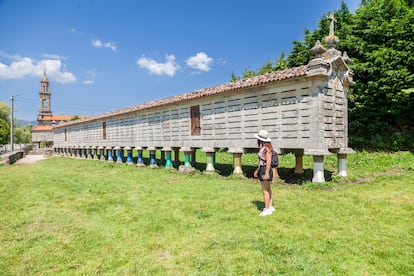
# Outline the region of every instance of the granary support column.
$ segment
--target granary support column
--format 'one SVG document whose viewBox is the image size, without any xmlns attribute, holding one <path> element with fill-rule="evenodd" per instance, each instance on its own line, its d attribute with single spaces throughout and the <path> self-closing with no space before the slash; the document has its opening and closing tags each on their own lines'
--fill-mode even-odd
<svg viewBox="0 0 414 276">
<path fill-rule="evenodd" d="M 105 156 L 104 151 L 105 153 L 105 148 L 102 146 L 100 146 L 99 149 L 100 154 L 99 159 L 101 161 L 105 161 Z"/>
<path fill-rule="evenodd" d="M 114 162 L 113 155 L 112 147 L 110 146 L 108 147 L 106 147 L 108 159 L 107 158 L 108 162 Z"/>
<path fill-rule="evenodd" d="M 161 147 L 160 154 L 160 161 L 159 159 L 160 163 L 160 166 L 164 166 L 165 164 L 165 153 L 162 149 Z"/>
<path fill-rule="evenodd" d="M 337 153 L 337 157 L 338 161 L 337 165 L 338 175 L 342 177 L 347 177 L 347 163 L 346 159 L 348 154 L 352 154 L 356 152 L 351 148 L 341 148 Z"/>
<path fill-rule="evenodd" d="M 175 147 L 173 148 L 172 148 L 174 152 L 174 157 L 173 166 L 177 168 L 179 167 L 180 163 L 179 158 L 179 154 L 180 148 Z"/>
<path fill-rule="evenodd" d="M 93 147 L 91 146 L 90 145 L 87 149 L 87 159 L 93 159 L 92 153 Z"/>
<path fill-rule="evenodd" d="M 123 163 L 123 151 L 121 147 L 117 146 L 116 148 L 115 146 L 116 154 L 116 163 Z"/>
<path fill-rule="evenodd" d="M 88 146 L 90 147 L 87 147 L 86 152 L 86 159 L 93 159 L 92 154 L 92 146 Z"/>
<path fill-rule="evenodd" d="M 304 173 L 303 166 L 303 150 L 299 150 L 294 152 L 295 156 L 295 168 L 294 173 L 297 174 L 302 174 Z"/>
<path fill-rule="evenodd" d="M 150 167 L 152 168 L 156 168 L 158 167 L 156 159 L 156 148 L 154 147 L 148 147 L 147 150 L 149 151 L 150 161 Z"/>
<path fill-rule="evenodd" d="M 206 154 L 206 173 L 214 173 L 215 171 L 214 165 L 215 161 L 215 149 L 213 148 L 204 147 L 206 148 L 202 148 L 202 152 L 203 150 Z"/>
<path fill-rule="evenodd" d="M 179 150 L 183 152 L 184 152 L 184 165 L 179 166 L 179 171 L 183 173 L 186 173 L 191 172 L 195 170 L 191 163 L 192 148 L 188 147 L 183 147 Z"/>
<path fill-rule="evenodd" d="M 98 148 L 99 147 L 95 146 L 93 148 L 93 159 L 95 160 L 99 160 L 98 153 Z"/>
<path fill-rule="evenodd" d="M 324 157 L 325 155 L 329 155 L 331 154 L 328 150 L 324 149 L 309 149 L 306 153 L 313 156 L 314 165 L 313 168 L 313 175 L 312 182 L 318 183 L 322 183 L 325 182 L 324 171 Z"/>
<path fill-rule="evenodd" d="M 233 174 L 239 175 L 243 175 L 241 157 L 244 151 L 242 148 L 230 148 L 228 152 L 231 153 L 233 153 L 233 168 L 234 166 Z"/>
<path fill-rule="evenodd" d="M 162 153 L 163 151 L 165 155 L 165 167 L 169 169 L 172 168 L 173 168 L 173 164 L 171 158 L 171 154 L 172 150 L 171 147 L 165 147 L 162 149 Z"/>
<path fill-rule="evenodd" d="M 77 150 L 78 154 L 77 152 L 77 158 L 82 159 L 82 153 L 83 149 L 80 145 Z"/>
<path fill-rule="evenodd" d="M 194 168 L 196 165 L 196 152 L 197 148 L 192 148 L 191 160 L 191 164 Z"/>
<path fill-rule="evenodd" d="M 87 159 L 87 147 L 85 146 L 83 146 L 81 150 L 81 158 L 83 159 Z"/>
<path fill-rule="evenodd" d="M 143 159 L 143 148 L 139 146 L 136 147 L 137 153 L 137 165 L 138 167 L 143 166 L 145 166 Z"/>
<path fill-rule="evenodd" d="M 129 165 L 133 165 L 132 152 L 132 147 L 126 147 L 125 149 L 127 152 L 127 158 L 126 163 Z"/>
</svg>

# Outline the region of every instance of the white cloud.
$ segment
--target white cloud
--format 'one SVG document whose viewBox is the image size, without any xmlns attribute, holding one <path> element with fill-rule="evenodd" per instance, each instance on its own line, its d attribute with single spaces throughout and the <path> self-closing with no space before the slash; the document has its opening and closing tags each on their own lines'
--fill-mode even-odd
<svg viewBox="0 0 414 276">
<path fill-rule="evenodd" d="M 44 54 L 43 57 L 49 59 L 60 59 L 65 60 L 68 58 L 66 57 L 54 54 Z"/>
<path fill-rule="evenodd" d="M 19 79 L 24 78 L 30 76 L 41 76 L 45 69 L 49 78 L 57 82 L 64 83 L 69 83 L 76 82 L 76 78 L 73 73 L 68 72 L 65 70 L 65 66 L 60 59 L 45 59 L 38 61 L 34 59 L 27 57 L 22 57 L 15 55 L 12 62 L 8 66 L 0 61 L 0 79 Z"/>
<path fill-rule="evenodd" d="M 175 61 L 176 59 L 174 55 L 166 55 L 166 62 L 162 63 L 159 63 L 153 59 L 143 56 L 139 59 L 138 59 L 136 63 L 142 68 L 149 70 L 149 72 L 155 74 L 159 75 L 163 75 L 174 76 L 176 72 L 179 68 L 179 66 Z"/>
<path fill-rule="evenodd" d="M 209 57 L 208 55 L 203 52 L 200 52 L 195 55 L 196 56 L 191 56 L 186 60 L 186 64 L 191 68 L 206 72 L 210 70 L 211 63 L 213 62 L 213 58 Z"/>
<path fill-rule="evenodd" d="M 95 83 L 96 73 L 90 70 L 85 73 L 86 77 L 86 79 L 81 82 L 84 84 L 90 85 Z"/>
<path fill-rule="evenodd" d="M 96 48 L 109 48 L 115 52 L 116 52 L 117 48 L 117 45 L 113 42 L 103 42 L 97 39 L 93 39 L 91 42 L 92 46 L 94 46 Z"/>
</svg>

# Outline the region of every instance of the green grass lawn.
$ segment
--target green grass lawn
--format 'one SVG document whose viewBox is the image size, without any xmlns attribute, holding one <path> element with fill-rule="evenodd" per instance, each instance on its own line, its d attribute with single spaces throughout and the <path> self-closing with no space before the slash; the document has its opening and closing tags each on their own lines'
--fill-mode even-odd
<svg viewBox="0 0 414 276">
<path fill-rule="evenodd" d="M 312 165 L 311 157 L 304 157 L 305 176 L 291 184 L 294 155 L 280 156 L 280 178 L 272 186 L 276 211 L 272 216 L 258 217 L 263 201 L 259 182 L 253 179 L 218 175 L 206 175 L 200 172 L 184 175 L 175 170 L 142 168 L 105 162 L 56 157 L 30 165 L 0 166 L 0 275 L 80 275 L 103 274 L 130 275 L 260 275 L 288 274 L 299 275 L 414 275 L 414 157 L 412 153 L 401 152 L 392 154 L 361 152 L 348 157 L 348 179 L 335 176 L 336 156 L 329 156 L 324 163 L 330 180 L 322 185 L 309 182 Z M 223 172 L 231 170 L 232 156 L 221 152 L 217 157 L 217 167 Z M 256 154 L 243 155 L 247 176 L 256 164 Z M 200 156 L 200 168 L 203 161 Z"/>
</svg>

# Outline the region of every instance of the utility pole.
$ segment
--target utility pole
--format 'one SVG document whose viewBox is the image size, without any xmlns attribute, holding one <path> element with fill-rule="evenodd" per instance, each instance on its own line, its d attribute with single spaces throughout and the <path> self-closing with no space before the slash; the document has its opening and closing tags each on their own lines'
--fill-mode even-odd
<svg viewBox="0 0 414 276">
<path fill-rule="evenodd" d="M 11 121 L 10 125 L 11 125 L 10 131 L 11 129 L 11 135 L 10 133 L 11 139 L 10 138 L 11 143 L 11 151 L 14 151 L 14 132 L 13 128 L 14 114 L 14 97 L 12 96 L 10 97 L 12 105 L 11 106 Z"/>
</svg>

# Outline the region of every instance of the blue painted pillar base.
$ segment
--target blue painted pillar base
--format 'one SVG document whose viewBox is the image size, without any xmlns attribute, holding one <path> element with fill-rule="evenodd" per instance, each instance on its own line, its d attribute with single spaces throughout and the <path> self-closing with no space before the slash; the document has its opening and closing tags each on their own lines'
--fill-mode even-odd
<svg viewBox="0 0 414 276">
<path fill-rule="evenodd" d="M 124 149 L 127 150 L 127 158 L 126 163 L 129 165 L 133 165 L 132 152 L 132 148 L 129 147 Z"/>
<path fill-rule="evenodd" d="M 143 151 L 142 147 L 136 147 L 137 151 L 137 166 L 139 167 L 141 167 L 145 166 L 143 158 Z"/>
<path fill-rule="evenodd" d="M 123 156 L 122 156 L 123 154 L 122 149 L 120 147 L 116 147 L 115 150 L 116 150 L 116 154 L 117 158 L 116 159 L 116 163 L 123 163 Z"/>
<path fill-rule="evenodd" d="M 112 149 L 110 146 L 107 150 L 108 162 L 114 162 L 113 158 Z"/>
<path fill-rule="evenodd" d="M 152 147 L 149 147 L 148 149 L 150 152 L 150 167 L 153 168 L 158 168 L 157 162 L 156 159 L 156 149 Z"/>
</svg>

